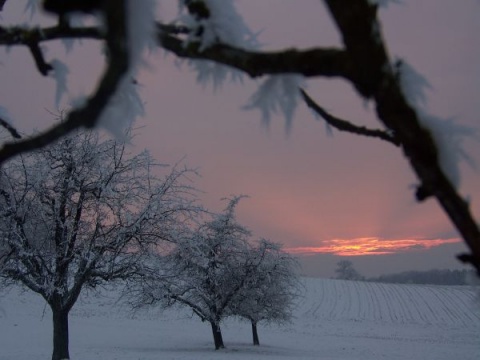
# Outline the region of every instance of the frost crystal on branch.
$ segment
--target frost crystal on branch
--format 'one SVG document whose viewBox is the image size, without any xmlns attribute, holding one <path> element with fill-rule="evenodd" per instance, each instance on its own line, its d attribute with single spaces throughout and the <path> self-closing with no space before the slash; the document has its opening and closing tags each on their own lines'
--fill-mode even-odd
<svg viewBox="0 0 480 360">
<path fill-rule="evenodd" d="M 199 51 L 203 51 L 215 44 L 226 44 L 234 47 L 246 49 L 255 49 L 259 47 L 256 34 L 251 31 L 237 11 L 232 0 L 182 0 L 180 3 L 180 14 L 176 22 L 180 25 L 184 26 L 190 29 L 189 35 L 185 38 L 184 45 L 187 46 L 192 43 L 200 43 Z M 230 75 L 231 81 L 241 80 L 241 76 L 240 72 L 229 67 L 211 61 L 193 60 L 189 60 L 188 64 L 197 74 L 197 81 L 204 86 L 211 82 L 215 90 L 219 88 Z M 204 10 L 195 12 L 191 7 L 187 13 L 186 9 L 194 3 L 202 4 Z"/>
<path fill-rule="evenodd" d="M 58 109 L 62 98 L 68 90 L 67 85 L 67 77 L 69 70 L 66 64 L 57 59 L 53 59 L 50 63 L 53 69 L 49 74 L 55 79 L 56 83 L 55 104 Z"/>
<path fill-rule="evenodd" d="M 145 112 L 143 103 L 138 93 L 137 88 L 138 84 L 134 80 L 139 67 L 146 64 L 143 58 L 145 50 L 154 43 L 154 37 L 155 23 L 154 19 L 155 11 L 155 1 L 151 0 L 146 0 L 138 1 L 130 0 L 127 2 L 128 10 L 128 47 L 130 64 L 129 65 L 129 70 L 121 82 L 115 94 L 104 111 L 99 122 L 100 126 L 105 128 L 118 137 L 122 137 L 125 129 L 131 126 L 134 121 L 140 116 L 144 116 Z"/>
<path fill-rule="evenodd" d="M 285 127 L 288 134 L 291 129 L 293 116 L 297 106 L 298 102 L 301 97 L 300 88 L 304 87 L 304 77 L 299 75 L 288 75 L 277 75 L 271 76 L 261 84 L 257 90 L 250 98 L 244 109 L 258 109 L 261 111 L 263 124 L 268 127 L 270 123 L 272 113 L 275 114 L 279 112 L 284 116 L 286 123 Z"/>
<path fill-rule="evenodd" d="M 236 47 L 248 49 L 257 48 L 258 44 L 255 33 L 251 31 L 237 11 L 232 0 L 199 0 L 195 1 L 183 0 L 180 2 L 181 8 L 181 12 L 177 22 L 191 29 L 190 33 L 186 40 L 186 44 L 193 42 L 200 42 L 200 51 L 201 51 L 217 43 L 227 44 Z M 202 3 L 205 8 L 205 13 L 200 13 L 185 12 L 185 7 L 195 2 Z"/>
<path fill-rule="evenodd" d="M 39 5 L 41 1 L 42 0 L 28 0 L 26 6 L 25 4 L 24 12 L 27 13 L 28 11 L 30 18 L 31 20 L 38 11 Z"/>
<path fill-rule="evenodd" d="M 142 100 L 137 90 L 138 84 L 132 79 L 126 78 L 122 80 L 115 94 L 110 100 L 109 104 L 100 118 L 99 125 L 109 131 L 118 138 L 122 138 L 124 133 L 124 129 L 128 128 L 140 116 L 144 116 L 145 112 Z"/>
<path fill-rule="evenodd" d="M 140 65 L 144 64 L 142 57 L 147 48 L 154 48 L 155 44 L 155 14 L 156 2 L 152 0 L 146 0 L 138 1 L 130 0 L 127 2 L 128 10 L 128 38 L 131 67 L 136 68 Z"/>
<path fill-rule="evenodd" d="M 460 183 L 460 175 L 459 164 L 461 160 L 471 162 L 470 158 L 463 148 L 462 143 L 465 137 L 474 135 L 475 131 L 474 129 L 456 124 L 452 119 L 447 119 L 434 116 L 428 113 L 426 109 L 427 99 L 426 90 L 431 88 L 431 86 L 424 76 L 423 76 L 409 64 L 403 60 L 397 61 L 397 66 L 401 88 L 407 101 L 416 111 L 419 117 L 421 124 L 427 128 L 431 133 L 438 147 L 440 164 L 443 171 L 447 175 L 453 186 L 458 187 Z"/>
</svg>

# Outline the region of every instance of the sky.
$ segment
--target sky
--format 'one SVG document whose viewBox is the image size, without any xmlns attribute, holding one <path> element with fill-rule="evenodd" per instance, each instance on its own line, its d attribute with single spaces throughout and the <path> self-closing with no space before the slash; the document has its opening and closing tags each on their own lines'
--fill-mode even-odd
<svg viewBox="0 0 480 360">
<path fill-rule="evenodd" d="M 263 237 L 280 243 L 299 258 L 305 275 L 333 277 L 336 261 L 350 259 L 360 273 L 369 276 L 408 270 L 424 270 L 434 268 L 460 268 L 454 255 L 466 250 L 449 221 L 433 199 L 418 205 L 414 199 L 415 177 L 399 150 L 384 142 L 329 130 L 302 104 L 298 104 L 291 132 L 286 134 L 283 116 L 273 116 L 268 128 L 262 125 L 261 113 L 243 108 L 262 80 L 243 78 L 243 82 L 227 82 L 217 89 L 198 84 L 195 74 L 188 65 L 161 51 L 155 51 L 147 57 L 148 66 L 138 76 L 146 112 L 145 117 L 137 121 L 136 148 L 148 148 L 159 161 L 167 163 L 181 162 L 199 170 L 201 177 L 194 182 L 203 192 L 200 199 L 210 209 L 220 211 L 226 203 L 220 199 L 235 194 L 249 195 L 238 205 L 239 220 L 252 230 L 256 238 Z M 429 82 L 427 109 L 431 113 L 472 128 L 472 137 L 464 140 L 464 148 L 475 163 L 480 163 L 480 141 L 473 133 L 479 129 L 477 110 L 480 91 L 480 49 L 477 45 L 480 31 L 480 2 L 476 0 L 404 0 L 379 11 L 382 28 L 392 58 L 400 57 L 416 68 Z M 340 46 L 340 37 L 320 0 L 264 0 L 260 1 L 236 0 L 237 10 L 258 37 L 263 49 L 307 48 L 317 46 Z M 7 109 L 19 130 L 26 132 L 43 128 L 52 122 L 56 111 L 54 81 L 37 73 L 27 49 L 13 48 L 6 51 L 0 49 L 0 105 Z M 378 127 L 372 105 L 359 98 L 347 82 L 317 78 L 308 80 L 306 84 L 310 95 L 334 115 L 354 121 L 358 124 Z M 84 41 L 67 54 L 63 46 L 45 44 L 47 59 L 60 58 L 70 69 L 68 83 L 70 99 L 86 94 L 94 87 L 103 64 L 98 45 Z M 471 207 L 478 220 L 480 209 L 480 176 L 476 168 L 462 163 L 460 192 L 471 200 Z M 8 1 L 1 16 L 3 23 L 27 23 L 31 19 L 23 10 L 27 1 Z M 176 15 L 176 0 L 160 0 L 158 15 L 167 21 Z"/>
</svg>

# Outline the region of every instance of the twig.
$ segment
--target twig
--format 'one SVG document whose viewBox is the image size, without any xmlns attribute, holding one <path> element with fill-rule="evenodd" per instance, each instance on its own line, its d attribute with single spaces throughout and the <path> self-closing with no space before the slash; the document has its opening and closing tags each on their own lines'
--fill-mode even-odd
<svg viewBox="0 0 480 360">
<path fill-rule="evenodd" d="M 18 132 L 10 123 L 5 120 L 1 118 L 0 119 L 0 126 L 4 127 L 11 135 L 12 137 L 16 139 L 20 139 L 21 137 L 21 136 Z"/>
<path fill-rule="evenodd" d="M 400 142 L 396 138 L 385 131 L 376 129 L 370 129 L 366 127 L 356 125 L 346 120 L 340 119 L 330 114 L 321 107 L 302 89 L 300 89 L 303 98 L 307 106 L 309 107 L 329 124 L 338 130 L 364 136 L 370 137 L 374 137 L 391 143 L 396 146 L 400 146 Z"/>
</svg>

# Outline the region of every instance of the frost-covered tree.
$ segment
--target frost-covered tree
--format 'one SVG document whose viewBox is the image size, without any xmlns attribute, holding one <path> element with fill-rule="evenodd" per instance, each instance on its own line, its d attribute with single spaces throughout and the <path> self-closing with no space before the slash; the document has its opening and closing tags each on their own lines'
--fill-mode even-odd
<svg viewBox="0 0 480 360">
<path fill-rule="evenodd" d="M 161 255 L 151 262 L 152 266 L 150 270 L 132 282 L 126 291 L 130 302 L 135 308 L 159 304 L 166 307 L 175 305 L 190 308 L 201 320 L 210 323 L 214 341 L 215 349 L 225 348 L 220 326 L 223 319 L 232 314 L 230 307 L 235 302 L 238 295 L 258 272 L 261 267 L 268 248 L 263 247 L 261 252 L 253 253 L 248 242 L 251 232 L 236 220 L 235 209 L 241 197 L 230 198 L 228 205 L 222 213 L 212 215 L 190 231 L 177 238 L 175 245 L 168 255 Z"/>
<path fill-rule="evenodd" d="M 47 61 L 41 45 L 48 42 L 69 39 L 91 39 L 103 41 L 105 46 L 106 66 L 97 87 L 82 103 L 71 110 L 63 123 L 59 123 L 35 136 L 6 143 L 0 150 L 0 163 L 17 154 L 37 148 L 78 127 L 92 127 L 102 124 L 115 131 L 126 118 L 112 116 L 120 113 L 119 108 L 123 106 L 123 112 L 135 116 L 138 103 L 132 79 L 138 66 L 142 49 L 154 42 L 163 49 L 179 58 L 186 59 L 197 70 L 200 82 L 211 77 L 216 85 L 225 79 L 232 68 L 253 78 L 264 76 L 265 80 L 251 100 L 250 107 L 260 107 L 267 119 L 269 112 L 279 109 L 287 116 L 287 125 L 291 123 L 295 106 L 300 99 L 330 125 L 339 130 L 383 140 L 400 149 L 418 178 L 415 196 L 419 202 L 435 198 L 461 235 L 472 253 L 460 255 L 460 260 L 473 264 L 480 272 L 480 228 L 471 213 L 467 201 L 458 193 L 456 160 L 458 156 L 456 135 L 462 132 L 427 114 L 413 95 L 421 95 L 421 80 L 406 61 L 392 58 L 383 37 L 381 24 L 378 18 L 378 8 L 394 0 L 323 0 L 338 30 L 344 46 L 338 47 L 318 47 L 306 49 L 281 49 L 277 51 L 261 51 L 255 41 L 255 33 L 249 30 L 235 8 L 233 0 L 179 0 L 180 14 L 174 22 L 164 23 L 153 19 L 155 0 L 103 0 L 81 1 L 42 0 L 42 8 L 59 19 L 56 25 L 43 28 L 35 26 L 0 27 L 0 46 L 24 46 L 29 50 L 40 74 L 56 76 L 60 89 L 64 88 L 65 67 L 57 61 Z M 302 79 L 335 78 L 351 84 L 361 98 L 372 102 L 381 127 L 377 129 L 366 128 L 330 114 L 305 91 L 301 89 Z M 72 14 L 93 14 L 97 22 L 72 26 L 71 18 Z M 29 9 L 37 9 L 41 0 L 28 0 Z M 7 1 L 2 1 L 3 9 L 9 7 Z"/>
<path fill-rule="evenodd" d="M 335 273 L 337 274 L 336 278 L 338 279 L 347 280 L 355 280 L 353 281 L 363 280 L 363 278 L 353 266 L 352 262 L 348 260 L 342 260 L 338 262 L 337 263 L 337 268 L 335 269 Z"/>
<path fill-rule="evenodd" d="M 254 260 L 258 265 L 249 276 L 243 288 L 236 296 L 230 307 L 231 314 L 246 319 L 251 323 L 252 329 L 253 345 L 260 345 L 257 327 L 258 323 L 263 321 L 271 323 L 286 323 L 290 321 L 292 317 L 292 312 L 296 299 L 300 294 L 301 286 L 296 271 L 298 267 L 297 261 L 289 254 L 283 251 L 280 245 L 263 239 L 250 249 L 250 258 Z"/>
<path fill-rule="evenodd" d="M 68 317 L 81 292 L 104 284 L 127 279 L 141 270 L 144 256 L 157 247 L 162 240 L 171 241 L 194 209 L 192 189 L 185 179 L 187 170 L 172 169 L 164 177 L 158 176 L 158 165 L 146 151 L 134 156 L 129 156 L 124 143 L 111 140 L 102 141 L 98 134 L 90 132 L 75 132 L 48 146 L 17 158 L 3 165 L 0 175 L 0 276 L 4 285 L 18 284 L 42 296 L 51 309 L 53 318 L 53 360 L 69 359 L 69 332 Z"/>
</svg>

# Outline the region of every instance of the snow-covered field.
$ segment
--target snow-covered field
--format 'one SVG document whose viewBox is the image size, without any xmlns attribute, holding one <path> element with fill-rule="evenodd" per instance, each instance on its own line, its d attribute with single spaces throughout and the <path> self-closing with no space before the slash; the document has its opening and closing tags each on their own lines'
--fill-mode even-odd
<svg viewBox="0 0 480 360">
<path fill-rule="evenodd" d="M 318 279 L 305 279 L 305 296 L 299 302 L 293 323 L 283 327 L 273 326 L 259 326 L 261 347 L 251 345 L 250 326 L 246 323 L 230 320 L 223 325 L 223 335 L 227 350 L 214 351 L 210 325 L 201 322 L 187 311 L 179 310 L 142 312 L 133 315 L 115 304 L 113 296 L 105 295 L 81 299 L 72 310 L 70 320 L 70 352 L 72 359 L 84 360 L 97 359 L 109 360 L 190 359 L 284 359 L 366 359 L 370 360 L 383 359 L 463 359 L 480 359 L 480 313 L 479 288 L 382 284 Z M 50 359 L 51 355 L 51 322 L 50 313 L 39 296 L 14 290 L 0 296 L 0 360 Z"/>
</svg>

